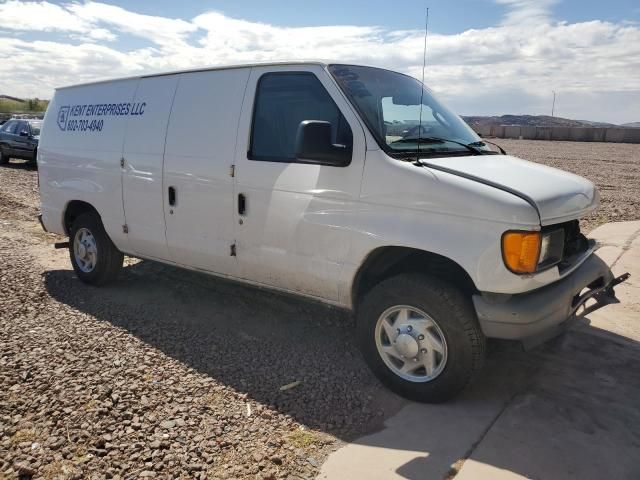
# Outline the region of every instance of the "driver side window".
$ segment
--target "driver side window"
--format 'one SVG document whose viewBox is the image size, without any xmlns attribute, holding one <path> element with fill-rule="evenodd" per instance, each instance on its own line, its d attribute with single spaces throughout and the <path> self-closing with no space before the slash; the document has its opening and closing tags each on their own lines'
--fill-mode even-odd
<svg viewBox="0 0 640 480">
<path fill-rule="evenodd" d="M 285 73 L 268 73 L 263 75 L 258 83 L 254 108 L 250 147 L 248 158 L 254 160 L 298 163 L 295 154 L 295 141 L 299 124 L 305 120 L 318 120 L 331 122 L 332 131 L 331 143 L 352 146 L 352 132 L 347 122 L 325 88 L 314 74 L 307 72 L 287 72 Z"/>
</svg>

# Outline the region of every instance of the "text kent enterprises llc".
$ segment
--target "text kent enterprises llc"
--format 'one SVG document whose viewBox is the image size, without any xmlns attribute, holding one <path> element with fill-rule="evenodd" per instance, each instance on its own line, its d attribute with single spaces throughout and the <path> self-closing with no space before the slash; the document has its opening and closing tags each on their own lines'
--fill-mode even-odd
<svg viewBox="0 0 640 480">
<path fill-rule="evenodd" d="M 133 116 L 138 115 L 143 115 L 146 106 L 146 102 L 136 102 L 134 103 L 118 103 L 73 105 L 68 113 L 73 117 L 84 116 L 124 116 L 129 115 Z"/>
</svg>

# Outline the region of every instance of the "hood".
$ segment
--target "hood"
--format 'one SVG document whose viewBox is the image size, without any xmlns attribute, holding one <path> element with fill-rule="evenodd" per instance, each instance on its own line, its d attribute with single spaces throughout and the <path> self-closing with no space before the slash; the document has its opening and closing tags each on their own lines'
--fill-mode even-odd
<svg viewBox="0 0 640 480">
<path fill-rule="evenodd" d="M 433 166 L 435 170 L 442 170 L 455 175 L 459 175 L 509 191 L 524 198 L 535 206 L 538 211 L 542 225 L 547 225 L 564 222 L 582 217 L 598 207 L 599 197 L 594 185 L 585 178 L 557 169 L 507 155 L 480 155 L 463 157 L 451 157 L 435 159 L 424 159 L 423 163 L 428 166 Z"/>
</svg>

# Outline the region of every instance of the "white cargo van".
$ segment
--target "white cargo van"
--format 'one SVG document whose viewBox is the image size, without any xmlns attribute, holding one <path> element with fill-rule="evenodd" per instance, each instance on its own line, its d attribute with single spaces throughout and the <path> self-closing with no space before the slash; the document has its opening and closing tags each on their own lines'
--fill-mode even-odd
<svg viewBox="0 0 640 480">
<path fill-rule="evenodd" d="M 307 297 L 355 311 L 358 337 L 364 357 L 377 376 L 395 392 L 422 401 L 443 401 L 463 388 L 483 364 L 486 337 L 538 341 L 556 333 L 588 298 L 595 298 L 598 306 L 612 300 L 616 278 L 594 253 L 595 245 L 581 234 L 577 220 L 596 209 L 599 195 L 591 182 L 572 174 L 495 152 L 415 78 L 382 69 L 352 65 L 305 62 L 238 66 L 187 71 L 94 83 L 58 89 L 47 111 L 38 152 L 42 224 L 47 231 L 69 236 L 70 259 L 79 279 L 98 286 L 116 278 L 125 254 L 150 259 Z"/>
</svg>

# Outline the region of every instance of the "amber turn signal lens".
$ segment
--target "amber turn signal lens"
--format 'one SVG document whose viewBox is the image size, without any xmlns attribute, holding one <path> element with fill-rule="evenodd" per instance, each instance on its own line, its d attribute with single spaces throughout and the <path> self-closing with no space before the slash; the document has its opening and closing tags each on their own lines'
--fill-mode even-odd
<svg viewBox="0 0 640 480">
<path fill-rule="evenodd" d="M 537 269 L 541 243 L 541 237 L 540 232 L 528 232 L 514 231 L 505 233 L 502 238 L 502 245 L 503 257 L 505 264 L 512 272 L 519 273 L 533 273 Z"/>
</svg>

